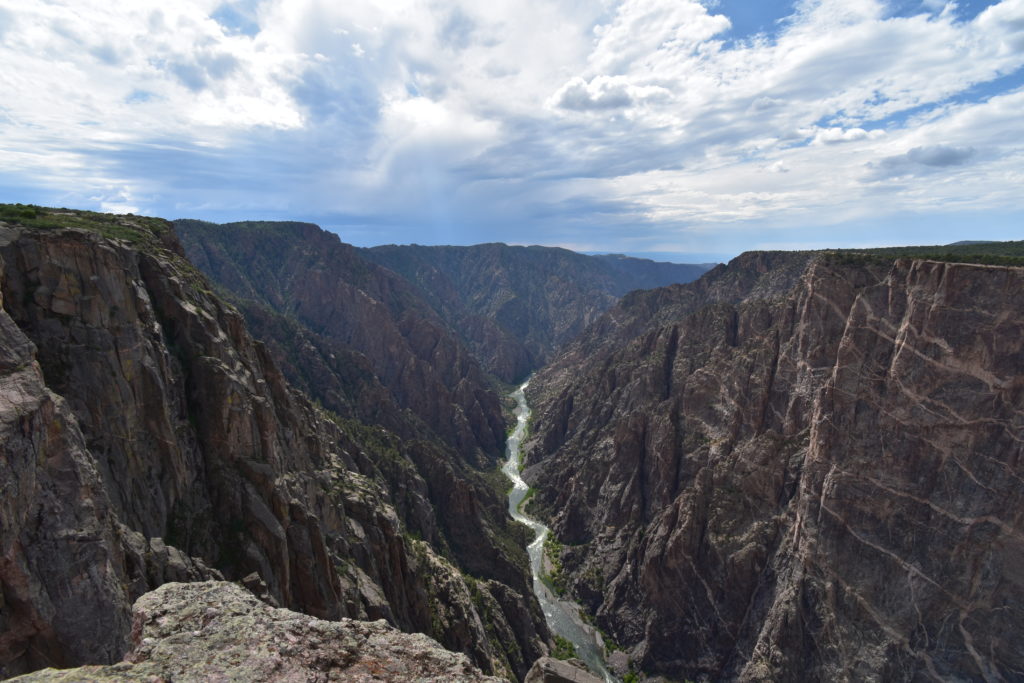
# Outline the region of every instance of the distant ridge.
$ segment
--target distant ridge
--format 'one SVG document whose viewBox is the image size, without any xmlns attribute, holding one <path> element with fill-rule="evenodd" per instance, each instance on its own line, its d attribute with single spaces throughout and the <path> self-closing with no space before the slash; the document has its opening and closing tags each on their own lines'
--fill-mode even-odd
<svg viewBox="0 0 1024 683">
<path fill-rule="evenodd" d="M 628 278 L 633 289 L 650 289 L 676 283 L 685 283 L 696 279 L 715 266 L 717 263 L 687 264 L 654 260 L 629 256 L 624 254 L 597 254 L 590 257 L 600 260 Z"/>
<path fill-rule="evenodd" d="M 517 381 L 543 365 L 555 350 L 576 336 L 627 292 L 695 281 L 713 266 L 664 263 L 621 255 L 587 255 L 557 247 L 511 246 L 500 242 L 467 246 L 386 245 L 358 250 L 365 259 L 393 271 L 408 281 L 446 322 L 454 328 L 489 371 L 506 382 Z"/>
</svg>

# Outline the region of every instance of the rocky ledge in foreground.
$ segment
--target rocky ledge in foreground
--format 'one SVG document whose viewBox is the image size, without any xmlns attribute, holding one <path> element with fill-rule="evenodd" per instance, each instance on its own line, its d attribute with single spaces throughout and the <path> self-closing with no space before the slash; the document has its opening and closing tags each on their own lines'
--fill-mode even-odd
<svg viewBox="0 0 1024 683">
<path fill-rule="evenodd" d="M 230 681 L 418 681 L 422 682 L 477 681 L 504 681 L 481 673 L 464 654 L 449 651 L 424 634 L 405 634 L 381 621 L 370 622 L 347 619 L 325 621 L 263 603 L 240 586 L 226 582 L 210 581 L 194 583 L 168 583 L 138 599 L 133 608 L 132 649 L 122 663 L 106 666 L 91 666 L 65 670 L 46 669 L 14 679 L 20 683 L 88 681 L 190 681 L 207 680 Z"/>
<path fill-rule="evenodd" d="M 574 659 L 569 661 L 564 661 L 549 657 L 542 657 L 534 662 L 523 683 L 603 683 L 603 679 L 589 672 L 582 661 Z"/>
</svg>

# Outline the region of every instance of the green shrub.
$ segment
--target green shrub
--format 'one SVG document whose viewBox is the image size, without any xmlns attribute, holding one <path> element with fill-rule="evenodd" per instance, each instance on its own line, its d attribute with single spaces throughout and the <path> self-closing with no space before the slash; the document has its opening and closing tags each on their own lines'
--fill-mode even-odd
<svg viewBox="0 0 1024 683">
<path fill-rule="evenodd" d="M 551 651 L 551 656 L 556 659 L 563 660 L 571 659 L 576 657 L 577 653 L 575 645 L 567 639 L 557 634 L 554 637 L 555 648 Z"/>
</svg>

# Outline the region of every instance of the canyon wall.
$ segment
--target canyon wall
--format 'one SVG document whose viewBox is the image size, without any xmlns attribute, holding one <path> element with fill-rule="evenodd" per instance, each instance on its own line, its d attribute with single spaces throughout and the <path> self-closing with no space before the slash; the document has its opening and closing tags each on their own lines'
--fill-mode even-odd
<svg viewBox="0 0 1024 683">
<path fill-rule="evenodd" d="M 342 243 L 337 236 L 311 224 L 245 222 L 220 225 L 182 219 L 175 224 L 189 258 L 246 311 L 272 313 L 299 326 L 327 360 L 337 347 L 347 356 L 357 353 L 397 406 L 419 420 L 415 429 L 443 441 L 474 466 L 496 461 L 503 453 L 505 426 L 499 398 L 476 359 L 409 283 L 389 270 L 364 260 L 352 246 Z M 345 363 L 329 363 L 331 373 L 345 372 Z M 284 343 L 275 335 L 266 339 L 273 344 Z M 292 363 L 306 362 L 301 358 L 291 358 Z M 342 388 L 334 393 L 353 395 Z"/>
<path fill-rule="evenodd" d="M 0 257 L 3 261 L 0 378 L 3 507 L 0 534 L 0 586 L 3 595 L 0 677 L 43 667 L 116 662 L 128 649 L 131 601 L 165 582 L 220 578 L 242 580 L 278 604 L 321 618 L 384 619 L 407 631 L 424 631 L 488 672 L 521 677 L 544 651 L 548 633 L 530 590 L 518 530 L 501 519 L 502 496 L 476 474 L 459 476 L 467 465 L 441 440 L 406 440 L 382 428 L 329 414 L 290 387 L 265 346 L 251 337 L 240 312 L 213 295 L 205 278 L 187 261 L 170 225 L 160 220 L 53 211 L 25 225 L 0 224 Z M 500 423 L 480 428 L 456 425 L 446 438 L 471 442 L 468 459 L 481 457 L 502 438 Z M 471 567 L 453 549 L 471 541 L 476 551 Z M 439 519 L 432 506 L 442 495 L 450 513 Z"/>
<path fill-rule="evenodd" d="M 749 253 L 692 284 L 628 295 L 531 382 L 529 393 L 535 412 L 525 477 L 539 486 L 533 510 L 547 518 L 563 545 L 562 562 L 569 590 L 596 615 L 597 622 L 648 674 L 699 680 L 1016 680 L 1024 676 L 1024 571 L 1024 299 L 1024 268 L 807 253 Z"/>
<path fill-rule="evenodd" d="M 517 382 L 545 364 L 561 346 L 570 341 L 628 291 L 696 280 L 711 265 L 662 263 L 619 255 L 590 256 L 559 248 L 492 243 L 467 246 L 384 245 L 359 251 L 368 260 L 386 267 L 405 278 L 443 319 L 456 331 L 484 366 L 505 382 Z"/>
</svg>

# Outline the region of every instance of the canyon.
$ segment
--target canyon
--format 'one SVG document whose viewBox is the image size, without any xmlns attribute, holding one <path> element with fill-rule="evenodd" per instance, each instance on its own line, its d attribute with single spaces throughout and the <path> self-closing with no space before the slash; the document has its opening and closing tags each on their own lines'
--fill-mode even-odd
<svg viewBox="0 0 1024 683">
<path fill-rule="evenodd" d="M 523 443 L 523 478 L 535 488 L 525 509 L 553 529 L 561 584 L 587 611 L 631 678 L 655 680 L 1013 680 L 1024 675 L 1022 444 L 1024 440 L 1024 273 L 1019 242 L 897 252 L 749 252 L 726 265 L 682 267 L 536 247 L 353 247 L 310 223 L 219 224 L 36 208 L 0 211 L 0 452 L 0 677 L 85 665 L 97 676 L 199 675 L 179 641 L 225 625 L 217 615 L 231 613 L 245 631 L 224 654 L 278 648 L 251 663 L 265 675 L 350 676 L 377 667 L 393 678 L 538 680 L 563 666 L 546 658 L 555 645 L 531 584 L 527 528 L 509 518 L 503 474 L 512 385 L 536 371 L 525 392 L 533 412 Z M 210 603 L 209 620 L 187 609 L 192 599 Z"/>
<path fill-rule="evenodd" d="M 322 618 L 383 619 L 407 631 L 427 633 L 449 648 L 464 652 L 483 670 L 520 678 L 545 650 L 547 628 L 531 596 L 521 534 L 505 519 L 503 493 L 465 461 L 483 458 L 483 446 L 457 458 L 443 440 L 404 439 L 382 427 L 332 415 L 289 385 L 264 344 L 251 338 L 241 314 L 212 293 L 204 277 L 186 260 L 170 225 L 162 221 L 80 214 L 53 217 L 56 227 L 3 226 L 3 457 L 3 612 L 0 675 L 7 676 L 46 666 L 116 663 L 128 649 L 131 602 L 165 582 L 224 578 L 254 582 L 281 606 Z M 480 427 L 480 441 L 493 437 L 494 457 L 500 456 L 501 416 L 496 424 Z M 478 437 L 468 428 L 443 432 L 452 441 Z"/>
<path fill-rule="evenodd" d="M 1019 680 L 1024 673 L 1024 610 L 1022 483 L 1024 419 L 1024 312 L 1024 268 L 861 255 L 799 253 L 748 253 L 691 284 L 629 294 L 531 381 L 528 391 L 535 414 L 523 478 L 542 483 L 532 503 L 564 544 L 561 559 L 570 590 L 643 671 L 675 680 Z"/>
</svg>

